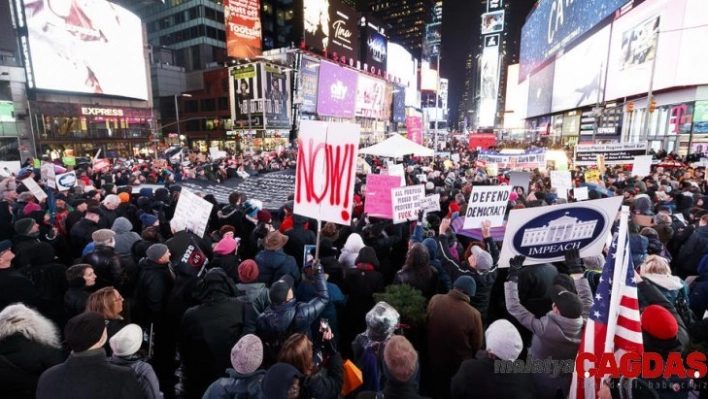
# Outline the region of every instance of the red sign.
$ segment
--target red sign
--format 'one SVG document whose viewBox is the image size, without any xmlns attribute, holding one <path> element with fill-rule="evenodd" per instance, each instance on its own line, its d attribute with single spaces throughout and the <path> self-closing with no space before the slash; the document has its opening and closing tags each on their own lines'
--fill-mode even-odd
<svg viewBox="0 0 708 399">
<path fill-rule="evenodd" d="M 95 170 L 99 170 L 110 167 L 110 161 L 107 159 L 95 159 L 93 162 L 93 167 Z"/>
<path fill-rule="evenodd" d="M 469 134 L 469 141 L 468 150 L 475 151 L 479 147 L 480 149 L 485 150 L 491 147 L 496 145 L 496 134 L 492 133 L 478 133 L 474 134 Z"/>
<path fill-rule="evenodd" d="M 260 0 L 226 0 L 224 3 L 227 53 L 229 57 L 236 58 L 254 58 L 262 54 L 261 42 L 262 34 L 260 16 Z"/>
</svg>

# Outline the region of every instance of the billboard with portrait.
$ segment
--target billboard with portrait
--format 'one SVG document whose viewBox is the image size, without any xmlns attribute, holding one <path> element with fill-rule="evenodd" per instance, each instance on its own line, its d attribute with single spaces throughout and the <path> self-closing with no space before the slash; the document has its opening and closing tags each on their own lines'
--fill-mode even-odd
<svg viewBox="0 0 708 399">
<path fill-rule="evenodd" d="M 262 50 L 261 45 L 262 35 L 260 15 L 260 0 L 224 0 L 224 6 L 226 47 L 228 56 L 234 58 L 254 58 L 262 54 Z"/>
<path fill-rule="evenodd" d="M 392 102 L 392 118 L 393 122 L 403 122 L 405 119 L 405 104 L 406 90 L 403 85 L 394 85 L 393 91 Z"/>
<path fill-rule="evenodd" d="M 555 63 L 551 63 L 538 72 L 532 75 L 529 80 L 529 84 L 527 108 L 527 118 L 550 113 L 552 101 Z"/>
<path fill-rule="evenodd" d="M 425 35 L 423 40 L 422 55 L 422 59 L 426 61 L 431 61 L 431 58 L 436 56 L 440 53 L 441 49 L 442 23 L 430 23 L 425 26 Z"/>
<path fill-rule="evenodd" d="M 388 44 L 387 73 L 393 77 L 395 81 L 401 84 L 405 87 L 406 91 L 405 105 L 410 106 L 416 106 L 418 86 L 417 78 L 416 63 L 410 52 L 400 45 L 389 41 Z"/>
<path fill-rule="evenodd" d="M 356 116 L 369 118 L 382 119 L 384 113 L 385 95 L 385 80 L 375 78 L 365 75 L 359 75 L 357 82 L 357 90 L 355 114 Z"/>
<path fill-rule="evenodd" d="M 266 128 L 271 129 L 282 129 L 291 127 L 290 77 L 290 73 L 280 66 L 264 64 L 265 92 L 265 102 L 264 107 L 266 123 Z"/>
<path fill-rule="evenodd" d="M 388 38 L 379 32 L 379 27 L 368 21 L 365 31 L 365 51 L 363 63 L 367 65 L 366 72 L 376 73 L 378 71 L 385 71 L 387 64 L 387 56 Z"/>
<path fill-rule="evenodd" d="M 344 62 L 351 65 L 349 59 L 353 63 L 358 57 L 359 50 L 357 32 L 358 32 L 357 15 L 356 11 L 339 0 L 303 0 L 303 15 L 306 45 L 319 51 L 325 51 L 333 56 L 336 52 L 338 57 L 344 57 Z"/>
<path fill-rule="evenodd" d="M 604 84 L 604 71 L 606 67 L 609 48 L 610 34 L 610 26 L 608 25 L 567 52 L 555 61 L 555 67 L 552 100 L 552 112 L 564 111 L 578 108 L 601 101 Z M 598 89 L 600 94 L 598 99 Z"/>
<path fill-rule="evenodd" d="M 522 28 L 520 52 L 520 78 L 522 82 L 530 74 L 536 70 L 547 60 L 576 41 L 582 39 L 585 33 L 610 16 L 618 9 L 626 4 L 630 0 L 576 0 L 572 1 L 540 0 Z"/>
<path fill-rule="evenodd" d="M 481 60 L 480 69 L 480 101 L 478 117 L 479 126 L 484 127 L 489 127 L 494 126 L 497 109 L 497 103 L 499 84 L 500 61 L 499 40 L 499 34 L 484 37 L 484 47 Z"/>
<path fill-rule="evenodd" d="M 328 62 L 322 61 L 320 65 L 317 105 L 317 113 L 320 115 L 347 118 L 353 118 L 354 116 L 357 94 L 357 87 L 358 73 L 354 70 Z"/>
<path fill-rule="evenodd" d="M 230 92 L 232 100 L 231 105 L 231 110 L 235 128 L 244 128 L 255 129 L 264 127 L 264 103 L 263 98 L 262 65 L 258 63 L 254 63 L 230 68 L 231 81 L 230 88 Z"/>
<path fill-rule="evenodd" d="M 147 74 L 143 41 L 143 27 L 139 17 L 125 9 L 107 1 L 82 1 L 66 0 L 49 2 L 41 0 L 24 0 L 24 9 L 33 77 L 30 87 L 45 90 L 117 96 L 144 100 L 148 100 Z"/>
<path fill-rule="evenodd" d="M 314 59 L 306 57 L 303 57 L 301 62 L 300 75 L 300 97 L 301 95 L 300 112 L 315 113 L 317 106 L 317 99 L 318 85 L 320 62 Z"/>
<path fill-rule="evenodd" d="M 481 17 L 482 20 L 481 25 L 481 34 L 483 35 L 501 32 L 504 30 L 504 25 L 505 11 L 503 10 L 483 13 Z"/>
</svg>

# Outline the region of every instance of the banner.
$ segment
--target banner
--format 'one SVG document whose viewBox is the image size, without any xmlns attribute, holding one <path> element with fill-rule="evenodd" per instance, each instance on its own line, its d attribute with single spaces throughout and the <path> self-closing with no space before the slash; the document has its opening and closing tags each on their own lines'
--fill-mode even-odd
<svg viewBox="0 0 708 399">
<path fill-rule="evenodd" d="M 76 173 L 73 171 L 55 176 L 55 182 L 57 191 L 61 192 L 63 191 L 67 191 L 75 185 L 77 181 Z"/>
<path fill-rule="evenodd" d="M 609 198 L 536 208 L 512 210 L 509 216 L 499 261 L 499 267 L 508 267 L 509 259 L 520 254 L 526 257 L 525 265 L 555 262 L 564 260 L 565 250 L 578 249 L 581 257 L 600 254 L 604 246 L 623 199 L 622 197 Z"/>
<path fill-rule="evenodd" d="M 422 118 L 418 116 L 409 116 L 405 118 L 407 134 L 408 139 L 418 144 L 422 145 L 423 141 L 422 126 Z"/>
<path fill-rule="evenodd" d="M 93 164 L 93 169 L 97 171 L 105 168 L 109 168 L 111 164 L 109 160 L 105 158 L 101 159 L 94 159 Z"/>
<path fill-rule="evenodd" d="M 204 237 L 206 229 L 212 210 L 213 204 L 207 201 L 186 189 L 182 189 L 175 211 L 174 216 L 170 222 L 171 227 L 176 228 L 178 232 L 185 229 L 200 237 Z"/>
<path fill-rule="evenodd" d="M 350 123 L 336 123 L 305 120 L 301 121 L 298 146 L 294 213 L 322 221 L 326 221 L 349 226 L 352 218 L 351 212 L 360 132 L 360 125 Z"/>
<path fill-rule="evenodd" d="M 631 164 L 634 160 L 634 156 L 639 156 L 646 155 L 647 149 L 647 142 L 640 142 L 638 143 L 624 143 L 602 144 L 579 144 L 575 146 L 575 165 L 593 165 L 597 163 L 598 156 L 603 156 L 605 165 L 626 164 Z"/>
<path fill-rule="evenodd" d="M 287 129 L 291 128 L 290 105 L 290 74 L 281 67 L 269 65 L 264 65 L 266 94 L 265 107 L 266 129 Z"/>
<path fill-rule="evenodd" d="M 45 162 L 42 165 L 40 170 L 42 182 L 47 186 L 53 189 L 57 188 L 55 180 L 56 175 L 55 172 L 55 164 Z"/>
<path fill-rule="evenodd" d="M 499 168 L 509 168 L 512 164 L 516 168 L 546 168 L 546 157 L 545 150 L 534 150 L 521 154 L 507 155 L 509 154 L 501 154 L 493 151 L 481 150 L 478 155 L 478 159 L 487 163 L 495 163 L 499 165 Z"/>
<path fill-rule="evenodd" d="M 391 190 L 401 186 L 399 176 L 392 176 L 371 174 L 367 175 L 366 186 L 366 195 L 365 208 L 364 212 L 370 216 L 388 219 L 393 219 L 392 213 Z"/>
<path fill-rule="evenodd" d="M 231 103 L 231 110 L 234 121 L 234 128 L 242 128 L 255 129 L 264 127 L 264 106 L 263 95 L 264 91 L 262 79 L 262 65 L 253 63 L 244 65 L 238 67 L 230 68 L 230 74 L 233 80 L 230 87 Z"/>
<path fill-rule="evenodd" d="M 437 212 L 441 210 L 440 203 L 440 194 L 436 194 L 432 195 L 428 195 L 420 200 L 419 208 L 427 212 Z"/>
<path fill-rule="evenodd" d="M 396 188 L 391 190 L 391 196 L 393 220 L 394 224 L 417 219 L 421 201 L 425 196 L 425 189 L 424 185 L 417 185 L 413 186 L 409 186 Z"/>
<path fill-rule="evenodd" d="M 47 195 L 41 187 L 31 178 L 27 178 L 21 181 L 40 203 L 46 199 Z"/>
<path fill-rule="evenodd" d="M 241 59 L 248 58 L 252 59 L 262 54 L 261 43 L 262 39 L 260 15 L 260 0 L 225 0 L 224 5 L 227 55 L 231 58 L 237 58 Z"/>
<path fill-rule="evenodd" d="M 470 229 L 479 228 L 482 222 L 486 220 L 491 221 L 491 226 L 495 227 L 503 225 L 510 194 L 513 186 L 477 186 L 473 187 L 468 203 L 463 229 Z"/>
</svg>

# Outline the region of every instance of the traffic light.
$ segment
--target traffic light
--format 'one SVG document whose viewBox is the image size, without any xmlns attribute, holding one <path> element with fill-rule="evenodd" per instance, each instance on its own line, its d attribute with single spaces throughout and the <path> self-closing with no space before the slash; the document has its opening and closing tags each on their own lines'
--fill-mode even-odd
<svg viewBox="0 0 708 399">
<path fill-rule="evenodd" d="M 655 111 L 656 107 L 656 100 L 652 99 L 649 104 L 649 112 L 652 113 Z"/>
<path fill-rule="evenodd" d="M 626 112 L 628 113 L 632 113 L 634 108 L 634 103 L 630 101 L 626 105 Z"/>
</svg>

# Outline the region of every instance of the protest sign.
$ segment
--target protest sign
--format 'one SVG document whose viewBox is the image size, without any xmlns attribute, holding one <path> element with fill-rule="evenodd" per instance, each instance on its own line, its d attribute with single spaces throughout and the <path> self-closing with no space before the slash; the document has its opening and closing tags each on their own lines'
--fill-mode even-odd
<svg viewBox="0 0 708 399">
<path fill-rule="evenodd" d="M 46 185 L 51 188 L 56 188 L 55 176 L 55 165 L 51 163 L 43 163 L 40 170 L 41 175 L 41 179 L 44 183 Z"/>
<path fill-rule="evenodd" d="M 34 196 L 38 202 L 42 202 L 47 198 L 47 194 L 44 191 L 32 178 L 27 178 L 21 181 Z"/>
<path fill-rule="evenodd" d="M 652 157 L 651 155 L 647 155 L 643 156 L 635 156 L 633 165 L 632 174 L 634 176 L 644 177 L 647 176 L 651 173 Z"/>
<path fill-rule="evenodd" d="M 600 174 L 598 170 L 587 170 L 584 174 L 586 183 L 595 183 L 599 182 L 599 180 Z"/>
<path fill-rule="evenodd" d="M 21 165 L 20 161 L 0 161 L 0 173 L 2 173 L 3 177 L 8 177 L 12 174 L 18 174 L 21 169 Z"/>
<path fill-rule="evenodd" d="M 93 169 L 95 170 L 99 170 L 110 167 L 110 161 L 107 159 L 94 159 L 93 164 Z"/>
<path fill-rule="evenodd" d="M 459 163 L 460 161 L 460 155 L 457 153 L 451 155 L 451 160 L 454 162 Z"/>
<path fill-rule="evenodd" d="M 229 155 L 224 151 L 220 151 L 218 147 L 210 147 L 209 150 L 211 159 L 214 160 L 223 159 L 221 158 L 225 158 Z"/>
<path fill-rule="evenodd" d="M 513 186 L 477 186 L 473 187 L 468 203 L 463 229 L 471 229 L 480 227 L 482 221 L 489 220 L 492 222 L 491 226 L 494 227 L 503 225 L 510 194 L 513 188 Z"/>
<path fill-rule="evenodd" d="M 567 198 L 567 194 L 573 187 L 571 172 L 569 171 L 550 171 L 551 187 L 557 188 L 557 194 L 559 198 Z"/>
<path fill-rule="evenodd" d="M 175 211 L 173 219 L 170 221 L 171 227 L 176 228 L 178 231 L 186 229 L 200 237 L 204 236 L 208 222 L 210 217 L 213 204 L 203 199 L 186 189 L 182 189 Z"/>
<path fill-rule="evenodd" d="M 66 191 L 72 188 L 76 184 L 77 180 L 76 173 L 73 171 L 69 172 L 55 176 L 56 189 L 61 192 L 62 191 Z"/>
<path fill-rule="evenodd" d="M 647 142 L 627 143 L 595 144 L 579 144 L 575 146 L 575 165 L 579 165 L 583 166 L 597 164 L 601 172 L 606 165 L 625 164 L 632 163 L 635 156 L 646 155 L 647 147 Z M 599 159 L 600 155 L 604 158 L 604 162 Z"/>
<path fill-rule="evenodd" d="M 567 250 L 578 249 L 581 257 L 600 254 L 623 200 L 622 196 L 546 207 L 512 210 L 509 215 L 499 261 L 499 267 L 508 267 L 510 258 L 519 255 L 526 256 L 525 265 L 529 265 L 562 261 Z"/>
<path fill-rule="evenodd" d="M 400 182 L 399 186 L 406 186 L 405 173 L 403 166 L 403 164 L 397 164 L 389 163 L 387 169 L 387 174 L 390 176 L 398 176 L 400 180 L 399 179 Z"/>
<path fill-rule="evenodd" d="M 62 157 L 62 163 L 66 166 L 75 166 L 76 164 L 76 160 L 75 156 L 64 156 L 66 157 Z"/>
<path fill-rule="evenodd" d="M 418 212 L 421 199 L 425 197 L 425 189 L 423 185 L 414 185 L 416 186 L 399 187 L 391 190 L 392 214 L 394 224 L 417 219 Z"/>
<path fill-rule="evenodd" d="M 337 123 L 305 120 L 301 122 L 298 144 L 294 213 L 315 219 L 349 226 L 352 219 L 351 210 L 360 132 L 360 126 L 352 123 Z"/>
<path fill-rule="evenodd" d="M 380 175 L 373 175 L 367 175 L 366 191 L 365 212 L 370 216 L 388 219 L 393 219 L 392 211 L 391 194 L 392 189 L 400 187 L 400 178 L 396 176 Z"/>
<path fill-rule="evenodd" d="M 522 187 L 524 190 L 524 192 L 528 192 L 529 184 L 532 175 L 528 172 L 513 171 L 509 173 L 509 177 L 510 183 L 509 185 L 513 187 Z"/>
<path fill-rule="evenodd" d="M 420 182 L 427 182 L 427 175 L 423 174 L 417 174 L 416 177 L 419 183 Z"/>
<path fill-rule="evenodd" d="M 488 176 L 492 177 L 496 177 L 498 175 L 499 167 L 498 169 L 498 164 L 494 163 L 487 163 L 486 166 L 486 171 Z"/>
<path fill-rule="evenodd" d="M 435 194 L 433 195 L 429 195 L 421 199 L 419 205 L 419 209 L 420 209 L 426 212 L 436 212 L 441 210 L 440 205 L 440 194 Z"/>
<path fill-rule="evenodd" d="M 578 187 L 574 188 L 574 198 L 578 201 L 584 201 L 589 199 L 589 196 L 588 187 Z"/>
</svg>

